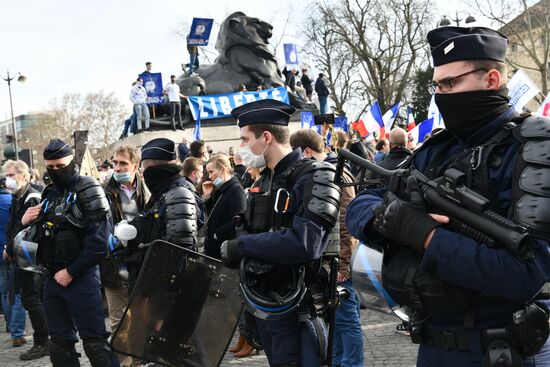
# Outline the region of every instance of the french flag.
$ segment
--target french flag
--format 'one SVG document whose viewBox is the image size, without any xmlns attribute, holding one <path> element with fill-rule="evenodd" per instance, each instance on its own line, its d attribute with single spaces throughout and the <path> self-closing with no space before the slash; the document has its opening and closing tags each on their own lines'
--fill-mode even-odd
<svg viewBox="0 0 550 367">
<path fill-rule="evenodd" d="M 383 126 L 381 126 L 380 137 L 380 139 L 385 138 L 386 132 L 387 130 L 387 132 L 391 131 L 391 128 L 394 121 L 398 113 L 400 106 L 400 102 L 396 104 L 382 116 Z"/>
<path fill-rule="evenodd" d="M 550 91 L 547 96 L 541 105 L 539 110 L 538 113 L 539 114 L 543 116 L 549 116 L 550 118 Z"/>
<path fill-rule="evenodd" d="M 378 102 L 376 101 L 371 108 L 364 118 L 352 124 L 352 128 L 360 133 L 361 137 L 366 137 L 372 132 L 382 130 L 381 133 L 382 134 L 384 126 L 380 109 Z"/>
<path fill-rule="evenodd" d="M 413 140 L 415 144 L 424 142 L 426 135 L 430 134 L 434 128 L 434 118 L 430 118 L 422 122 L 409 131 L 409 133 L 413 138 Z"/>
<path fill-rule="evenodd" d="M 407 131 L 411 131 L 416 125 L 415 120 L 413 115 L 413 111 L 411 107 L 409 107 L 411 106 L 407 107 Z"/>
</svg>

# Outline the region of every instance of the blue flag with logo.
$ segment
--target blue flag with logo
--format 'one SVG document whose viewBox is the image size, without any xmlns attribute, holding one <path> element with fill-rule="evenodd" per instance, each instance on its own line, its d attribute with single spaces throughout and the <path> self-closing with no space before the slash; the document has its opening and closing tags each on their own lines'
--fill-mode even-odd
<svg viewBox="0 0 550 367">
<path fill-rule="evenodd" d="M 286 65 L 293 67 L 297 67 L 299 63 L 298 56 L 297 48 L 295 44 L 284 44 L 283 47 L 284 47 L 285 61 Z"/>
<path fill-rule="evenodd" d="M 349 132 L 348 123 L 348 118 L 345 116 L 337 116 L 335 117 L 334 128 L 336 129 L 340 129 L 345 132 Z"/>
<path fill-rule="evenodd" d="M 151 73 L 147 72 L 139 75 L 143 80 L 143 85 L 146 90 L 147 94 L 147 104 L 159 104 L 163 103 L 163 90 L 162 77 L 161 73 Z"/>
<path fill-rule="evenodd" d="M 314 116 L 313 112 L 301 112 L 301 129 L 310 129 L 314 124 Z"/>
<path fill-rule="evenodd" d="M 200 114 L 199 114 L 195 122 L 195 125 L 193 133 L 193 141 L 200 140 L 202 139 L 201 127 L 201 123 Z"/>
<path fill-rule="evenodd" d="M 209 39 L 214 20 L 207 18 L 193 18 L 192 24 L 188 39 L 187 41 L 188 45 L 203 46 L 207 46 Z"/>
<path fill-rule="evenodd" d="M 289 100 L 288 93 L 285 87 L 280 87 L 260 91 L 248 92 L 240 92 L 228 94 L 209 95 L 201 96 L 189 96 L 188 101 L 194 119 L 196 120 L 200 114 L 200 120 L 220 118 L 230 116 L 232 109 L 247 103 L 263 99 L 274 99 L 289 104 Z"/>
</svg>

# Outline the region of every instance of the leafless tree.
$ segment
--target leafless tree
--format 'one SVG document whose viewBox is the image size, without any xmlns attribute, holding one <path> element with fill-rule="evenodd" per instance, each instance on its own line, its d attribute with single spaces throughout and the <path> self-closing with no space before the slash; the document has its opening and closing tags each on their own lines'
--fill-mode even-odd
<svg viewBox="0 0 550 367">
<path fill-rule="evenodd" d="M 350 105 L 357 101 L 358 97 L 357 90 L 360 85 L 357 70 L 358 60 L 356 55 L 348 52 L 346 45 L 338 34 L 333 29 L 334 25 L 327 21 L 324 14 L 316 9 L 313 9 L 302 33 L 305 39 L 305 46 L 302 51 L 315 63 L 315 67 L 324 73 L 327 85 L 330 91 L 330 100 L 335 104 L 330 107 L 336 115 L 346 116 L 346 112 L 350 112 Z"/>
<path fill-rule="evenodd" d="M 500 28 L 500 32 L 510 37 L 512 52 L 518 51 L 527 56 L 523 58 L 513 57 L 513 53 L 508 55 L 507 62 L 516 70 L 520 68 L 533 71 L 540 74 L 542 92 L 545 96 L 549 92 L 550 68 L 550 0 L 541 0 L 533 5 L 533 1 L 521 0 L 475 0 L 474 3 L 480 12 L 492 22 L 494 26 Z"/>
<path fill-rule="evenodd" d="M 383 111 L 389 109 L 393 104 L 402 100 L 410 87 L 415 68 L 425 56 L 427 27 L 432 24 L 431 5 L 428 0 L 343 0 L 336 5 L 332 5 L 325 2 L 318 2 L 318 8 L 334 33 L 336 37 L 346 45 L 347 52 L 342 54 L 342 58 L 354 56 L 359 63 L 357 74 L 360 78 L 361 87 L 366 98 L 378 101 Z"/>
</svg>

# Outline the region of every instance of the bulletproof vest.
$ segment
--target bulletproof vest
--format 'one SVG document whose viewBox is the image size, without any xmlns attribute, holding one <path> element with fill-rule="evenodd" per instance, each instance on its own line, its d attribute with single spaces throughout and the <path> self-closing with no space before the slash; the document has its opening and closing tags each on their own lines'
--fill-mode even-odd
<svg viewBox="0 0 550 367">
<path fill-rule="evenodd" d="M 289 207 L 290 198 L 290 194 L 298 178 L 304 174 L 312 170 L 312 164 L 316 161 L 309 159 L 303 159 L 295 165 L 289 168 L 280 175 L 274 178 L 271 170 L 265 169 L 262 173 L 261 179 L 250 189 L 247 201 L 246 220 L 247 228 L 250 233 L 259 233 L 291 227 L 294 215 L 298 212 L 298 208 Z"/>
<path fill-rule="evenodd" d="M 473 322 L 470 317 L 473 306 L 473 301 L 478 302 L 484 299 L 495 298 L 449 284 L 437 279 L 427 271 L 420 269 L 423 254 L 396 243 L 391 243 L 384 255 L 384 260 L 382 270 L 382 278 L 384 287 L 393 299 L 399 304 L 411 307 L 420 315 L 428 315 L 433 319 L 464 321 L 465 325 Z M 492 192 L 489 181 L 488 169 L 496 169 L 503 163 L 498 154 L 502 149 L 507 149 L 514 140 L 513 131 L 516 125 L 511 122 L 506 124 L 488 140 L 482 144 L 464 151 L 453 157 L 443 166 L 436 156 L 425 169 L 424 173 L 429 179 L 437 180 L 447 168 L 454 168 L 466 174 L 467 186 L 490 200 L 493 205 L 489 209 L 499 212 L 497 205 L 497 198 Z M 438 155 L 444 157 L 447 151 L 457 142 L 450 137 L 450 133 L 444 131 L 429 139 L 429 143 L 436 144 L 447 139 L 446 145 Z M 509 301 L 502 300 L 503 305 Z M 508 213 L 498 213 L 504 216 Z"/>
<path fill-rule="evenodd" d="M 38 227 L 39 255 L 43 263 L 53 273 L 65 267 L 77 259 L 84 246 L 84 241 L 87 234 L 87 228 L 88 222 L 82 213 L 79 207 L 79 200 L 74 192 L 66 192 L 59 196 L 49 196 L 45 194 L 45 199 L 42 203 L 43 213 L 39 219 L 40 223 Z"/>
</svg>

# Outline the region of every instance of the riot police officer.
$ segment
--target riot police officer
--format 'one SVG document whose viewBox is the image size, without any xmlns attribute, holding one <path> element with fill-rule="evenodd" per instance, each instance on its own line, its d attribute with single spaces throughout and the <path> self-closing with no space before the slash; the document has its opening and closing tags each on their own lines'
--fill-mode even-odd
<svg viewBox="0 0 550 367">
<path fill-rule="evenodd" d="M 41 203 L 27 210 L 22 219 L 22 224 L 35 226 L 39 245 L 39 257 L 48 271 L 44 288 L 44 304 L 50 339 L 49 349 L 50 359 L 54 367 L 61 366 L 80 366 L 75 348 L 77 330 L 83 341 L 84 350 L 92 366 L 118 366 L 118 362 L 108 347 L 105 341 L 108 335 L 105 325 L 99 281 L 98 265 L 106 253 L 108 237 L 112 230 L 112 221 L 108 203 L 103 190 L 96 179 L 79 175 L 76 170 L 72 150 L 63 140 L 53 139 L 44 150 L 43 155 L 47 169 L 52 181 L 43 191 Z"/>
<path fill-rule="evenodd" d="M 549 227 L 550 194 L 540 186 L 550 178 L 550 163 L 543 156 L 548 156 L 550 119 L 532 116 L 518 116 L 510 106 L 507 92 L 505 59 L 507 40 L 502 34 L 487 28 L 440 27 L 427 33 L 434 64 L 434 76 L 430 87 L 447 129 L 429 139 L 412 157 L 409 168 L 417 170 L 431 180 L 443 180 L 451 186 L 458 178 L 467 187 L 488 199 L 483 213 L 486 217 L 498 215 L 506 217 L 500 222 L 515 226 L 527 239 L 515 247 L 496 242 L 458 225 L 455 218 L 434 214 L 434 209 L 422 200 L 416 179 L 408 178 L 406 193 L 387 192 L 383 199 L 372 190 L 359 195 L 348 207 L 346 222 L 351 233 L 365 241 L 379 241 L 386 248 L 382 279 L 386 290 L 395 301 L 409 307 L 411 320 L 409 330 L 413 342 L 420 344 L 417 361 L 418 366 L 482 366 L 529 366 L 550 364 L 548 338 L 548 309 L 542 299 L 548 297 L 547 291 L 540 291 L 550 278 Z"/>
<path fill-rule="evenodd" d="M 262 100 L 243 105 L 231 111 L 240 126 L 241 141 L 240 154 L 248 167 L 265 167 L 256 185 L 250 189 L 247 205 L 245 229 L 251 233 L 223 243 L 221 250 L 224 263 L 230 266 L 238 266 L 240 258 L 241 294 L 246 307 L 256 318 L 261 341 L 271 366 L 319 366 L 324 362 L 326 349 L 325 326 L 316 312 L 323 295 L 316 291 L 318 263 L 328 242 L 328 234 L 338 219 L 340 189 L 331 183 L 335 172 L 334 166 L 328 163 L 302 159 L 301 149 L 292 150 L 289 143 L 289 120 L 295 109 L 287 104 L 273 100 Z"/>
<path fill-rule="evenodd" d="M 134 284 L 142 264 L 143 250 L 137 249 L 138 244 L 146 244 L 158 239 L 164 240 L 188 248 L 193 248 L 196 244 L 197 222 L 202 220 L 203 214 L 194 194 L 188 187 L 185 179 L 181 173 L 182 168 L 178 165 L 174 141 L 163 138 L 158 138 L 150 141 L 141 148 L 141 165 L 146 186 L 151 191 L 151 196 L 145 206 L 145 210 L 135 217 L 132 223 L 138 230 L 138 237 L 130 244 L 136 251 L 126 259 L 129 261 L 130 288 Z"/>
</svg>

